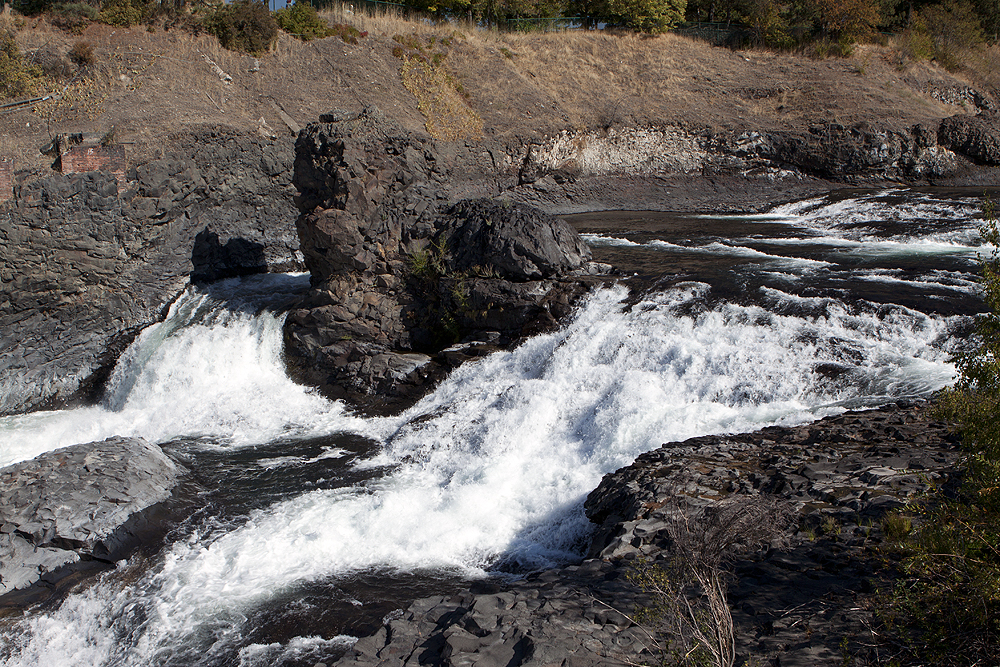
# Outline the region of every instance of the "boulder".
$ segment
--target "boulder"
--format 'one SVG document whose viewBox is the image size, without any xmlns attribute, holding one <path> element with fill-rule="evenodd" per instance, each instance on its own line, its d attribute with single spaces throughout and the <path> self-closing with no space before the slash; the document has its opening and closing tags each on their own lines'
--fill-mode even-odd
<svg viewBox="0 0 1000 667">
<path fill-rule="evenodd" d="M 446 371 L 460 363 L 554 325 L 586 287 L 590 276 L 610 268 L 591 265 L 589 248 L 568 224 L 529 206 L 479 199 L 448 204 L 449 157 L 431 139 L 403 131 L 372 107 L 357 115 L 324 115 L 330 122 L 305 127 L 296 143 L 295 176 L 300 247 L 312 277 L 313 292 L 285 320 L 285 350 L 290 374 L 299 381 L 316 386 L 329 397 L 349 399 L 358 406 L 381 410 L 401 408 L 430 388 Z"/>
<path fill-rule="evenodd" d="M 465 271 L 485 269 L 513 281 L 536 280 L 564 274 L 582 267 L 591 257 L 590 249 L 575 230 L 566 223 L 530 206 L 486 199 L 461 202 L 450 208 L 441 233 L 447 247 L 449 268 L 453 271 Z"/>
<path fill-rule="evenodd" d="M 0 469 L 0 486 L 4 491 L 0 505 L 0 596 L 30 586 L 48 574 L 82 559 L 116 562 L 141 540 L 129 526 L 137 514 L 166 499 L 185 470 L 168 459 L 159 448 L 137 438 L 115 437 L 99 442 L 70 446 Z"/>
</svg>

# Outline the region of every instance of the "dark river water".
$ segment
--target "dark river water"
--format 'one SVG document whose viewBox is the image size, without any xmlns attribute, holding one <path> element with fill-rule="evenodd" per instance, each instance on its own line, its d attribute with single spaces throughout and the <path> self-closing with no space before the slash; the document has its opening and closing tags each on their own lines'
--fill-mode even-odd
<svg viewBox="0 0 1000 667">
<path fill-rule="evenodd" d="M 978 191 L 846 191 L 778 207 L 763 216 L 708 216 L 618 212 L 568 217 L 592 247 L 596 259 L 619 267 L 623 281 L 590 294 L 563 328 L 462 367 L 420 403 L 396 417 L 365 417 L 287 380 L 281 360 L 282 307 L 309 285 L 307 276 L 259 276 L 186 291 L 164 321 L 147 329 L 119 361 L 100 406 L 0 418 L 0 466 L 58 447 L 118 435 L 141 436 L 159 445 L 192 472 L 169 505 L 170 531 L 164 541 L 63 599 L 0 621 L 0 665 L 308 665 L 328 661 L 411 600 L 578 559 L 591 531 L 581 503 L 603 476 L 664 442 L 713 433 L 746 431 L 773 424 L 793 424 L 899 397 L 927 396 L 954 380 L 951 362 L 981 305 L 976 286 L 980 220 Z"/>
</svg>

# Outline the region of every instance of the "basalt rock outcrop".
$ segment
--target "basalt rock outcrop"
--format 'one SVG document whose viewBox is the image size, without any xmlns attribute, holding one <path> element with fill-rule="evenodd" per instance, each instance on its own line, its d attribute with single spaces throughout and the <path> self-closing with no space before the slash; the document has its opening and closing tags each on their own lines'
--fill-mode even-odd
<svg viewBox="0 0 1000 667">
<path fill-rule="evenodd" d="M 70 446 L 0 469 L 0 487 L 3 491 L 0 507 L 0 597 L 24 589 L 43 579 L 51 586 L 59 580 L 58 572 L 82 560 L 114 563 L 140 542 L 143 527 L 136 517 L 144 510 L 167 499 L 185 470 L 168 459 L 159 448 L 142 440 L 118 437 L 99 442 Z"/>
<path fill-rule="evenodd" d="M 12 200 L 0 207 L 0 415 L 92 399 L 118 356 L 140 328 L 156 320 L 165 307 L 190 280 L 209 280 L 267 270 L 288 270 L 301 267 L 291 199 L 292 143 L 272 142 L 228 131 L 210 129 L 176 138 L 165 156 L 134 168 L 123 186 L 110 173 L 94 172 L 65 176 L 59 175 L 19 185 Z"/>
<path fill-rule="evenodd" d="M 974 116 L 960 115 L 944 119 L 939 126 L 938 137 L 940 144 L 966 156 L 978 164 L 1000 166 L 1000 113 L 994 112 Z"/>
<path fill-rule="evenodd" d="M 285 328 L 286 356 L 292 375 L 329 395 L 369 407 L 398 407 L 426 390 L 433 380 L 458 363 L 552 326 L 586 288 L 584 277 L 609 269 L 589 263 L 590 252 L 577 233 L 564 222 L 524 205 L 486 199 L 448 203 L 449 162 L 430 139 L 402 131 L 372 107 L 359 115 L 310 126 L 301 133 L 296 144 L 295 181 L 301 213 L 297 223 L 303 256 L 312 276 L 313 290 L 304 303 L 287 317 Z"/>
<path fill-rule="evenodd" d="M 987 117 L 957 116 L 942 123 L 941 133 L 935 126 L 923 125 L 901 128 L 889 124 L 845 126 L 834 123 L 816 125 L 805 131 L 752 129 L 730 130 L 668 126 L 657 128 L 610 128 L 599 131 L 565 131 L 554 137 L 528 145 L 520 169 L 518 194 L 528 200 L 548 201 L 552 208 L 572 210 L 572 201 L 584 202 L 596 196 L 589 189 L 618 187 L 619 180 L 632 197 L 639 197 L 643 207 L 651 205 L 631 181 L 646 178 L 651 192 L 660 191 L 670 210 L 687 209 L 685 190 L 706 189 L 701 182 L 685 183 L 685 178 L 703 181 L 723 180 L 737 209 L 755 206 L 753 189 L 769 194 L 761 204 L 771 205 L 785 189 L 794 193 L 811 189 L 835 187 L 834 182 L 861 185 L 891 182 L 920 183 L 952 177 L 969 167 L 968 158 L 980 161 L 974 150 L 963 149 L 955 131 L 945 130 L 952 125 L 981 127 Z M 703 207 L 719 194 L 707 192 L 707 202 L 693 205 Z M 611 200 L 623 199 L 609 192 Z"/>
<path fill-rule="evenodd" d="M 735 623 L 737 664 L 836 666 L 848 663 L 870 664 L 872 607 L 864 605 L 864 596 L 892 586 L 893 569 L 885 567 L 883 516 L 933 487 L 946 487 L 954 481 L 954 466 L 960 453 L 953 429 L 934 419 L 930 405 L 905 402 L 871 411 L 848 413 L 794 428 L 772 427 L 750 434 L 701 437 L 665 445 L 639 457 L 633 464 L 607 476 L 586 502 L 587 515 L 598 524 L 588 558 L 580 564 L 533 574 L 518 582 L 480 582 L 467 593 L 419 600 L 402 612 L 388 617 L 378 633 L 361 639 L 335 664 L 341 667 L 366 667 L 383 664 L 502 665 L 509 667 L 560 665 L 657 664 L 668 657 L 653 640 L 648 627 L 636 624 L 635 609 L 657 603 L 656 598 L 628 580 L 637 558 L 652 562 L 672 557 L 668 523 L 682 511 L 692 520 L 720 499 L 765 494 L 780 499 L 792 515 L 784 534 L 767 550 L 740 557 L 730 564 L 728 601 Z"/>
</svg>

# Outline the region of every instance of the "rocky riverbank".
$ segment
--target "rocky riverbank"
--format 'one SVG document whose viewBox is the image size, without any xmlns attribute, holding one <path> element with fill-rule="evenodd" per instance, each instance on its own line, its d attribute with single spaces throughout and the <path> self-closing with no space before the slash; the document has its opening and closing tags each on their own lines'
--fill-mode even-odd
<svg viewBox="0 0 1000 667">
<path fill-rule="evenodd" d="M 132 169 L 124 185 L 105 172 L 53 176 L 21 185 L 14 198 L 0 209 L 0 415 L 96 400 L 114 363 L 141 328 L 154 322 L 189 281 L 203 281 L 267 270 L 292 270 L 303 267 L 293 226 L 292 144 L 210 128 L 177 138 L 162 157 Z"/>
<path fill-rule="evenodd" d="M 735 624 L 737 664 L 820 665 L 864 664 L 870 656 L 864 642 L 874 611 L 865 601 L 877 589 L 891 583 L 892 572 L 882 566 L 879 555 L 888 538 L 882 528 L 885 515 L 912 499 L 951 482 L 958 453 L 956 437 L 949 425 L 936 421 L 930 404 L 902 402 L 875 410 L 847 413 L 795 428 L 773 427 L 749 434 L 702 437 L 662 446 L 607 477 L 586 501 L 587 515 L 598 524 L 588 558 L 578 565 L 538 573 L 516 582 L 478 582 L 465 594 L 419 600 L 404 611 L 390 617 L 376 634 L 362 639 L 336 664 L 345 667 L 386 664 L 503 665 L 507 666 L 645 664 L 657 661 L 657 649 L 648 629 L 631 620 L 636 609 L 655 600 L 627 580 L 636 558 L 654 563 L 671 555 L 668 523 L 680 508 L 695 518 L 719 499 L 764 494 L 780 499 L 793 513 L 791 523 L 773 547 L 730 564 L 729 602 Z"/>
<path fill-rule="evenodd" d="M 128 555 L 143 541 L 142 533 L 163 529 L 143 525 L 142 512 L 167 499 L 185 470 L 167 458 L 159 448 L 140 439 L 110 438 L 101 442 L 76 445 L 49 452 L 33 459 L 0 469 L 0 488 L 4 489 L 0 508 L 0 615 L 7 606 L 16 608 L 43 599 L 55 589 L 64 588 Z"/>
<path fill-rule="evenodd" d="M 437 247 L 456 202 L 479 198 L 529 205 L 549 213 L 621 209 L 752 211 L 844 186 L 995 184 L 1000 173 L 1000 119 L 982 94 L 979 115 L 962 115 L 903 128 L 887 124 L 816 124 L 808 130 L 709 129 L 676 125 L 562 131 L 548 138 L 484 138 L 480 141 L 444 142 L 402 128 L 374 107 L 357 112 L 332 111 L 301 133 L 296 153 L 289 141 L 210 127 L 173 138 L 157 159 L 135 166 L 122 184 L 100 171 L 20 183 L 0 219 L 0 415 L 95 400 L 116 359 L 140 328 L 156 320 L 186 283 L 262 271 L 309 267 L 318 283 L 329 283 L 293 319 L 288 334 L 293 373 L 331 395 L 366 402 L 373 391 L 413 385 L 397 393 L 411 397 L 427 389 L 426 379 L 490 348 L 470 350 L 425 364 L 452 342 L 493 343 L 496 334 L 511 340 L 552 323 L 586 283 L 559 273 L 543 276 L 544 289 L 527 288 L 519 277 L 486 286 L 488 262 L 447 269 L 421 306 L 410 297 L 428 294 L 427 285 L 413 286 L 406 262 Z M 362 329 L 383 328 L 389 333 L 380 350 L 356 352 L 373 337 L 315 315 L 336 305 L 345 307 L 356 325 L 360 308 L 374 309 Z M 417 319 L 403 328 L 431 332 L 410 342 L 394 333 L 404 310 Z M 320 362 L 317 351 L 337 341 L 303 342 L 322 328 L 341 339 Z M 328 258 L 322 255 L 331 243 L 345 245 Z M 337 139 L 349 138 L 346 152 L 337 153 Z M 336 369 L 355 364 L 343 379 Z"/>
</svg>

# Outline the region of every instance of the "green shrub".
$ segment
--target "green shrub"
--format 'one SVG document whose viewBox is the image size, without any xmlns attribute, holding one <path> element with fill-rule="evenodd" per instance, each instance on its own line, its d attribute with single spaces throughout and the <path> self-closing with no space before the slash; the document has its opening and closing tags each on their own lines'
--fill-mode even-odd
<svg viewBox="0 0 1000 667">
<path fill-rule="evenodd" d="M 271 48 L 278 36 L 278 25 L 264 4 L 255 0 L 235 0 L 232 4 L 220 6 L 206 16 L 202 21 L 206 31 L 218 38 L 223 47 L 231 50 L 254 54 L 259 54 Z"/>
<path fill-rule="evenodd" d="M 51 20 L 52 24 L 62 29 L 79 35 L 88 24 L 99 19 L 99 10 L 95 7 L 84 2 L 73 2 L 71 3 L 61 3 L 53 6 L 51 12 Z"/>
<path fill-rule="evenodd" d="M 42 70 L 37 65 L 27 62 L 22 55 L 12 35 L 8 34 L 0 42 L 0 97 L 6 98 L 27 96 L 37 91 L 41 85 Z"/>
<path fill-rule="evenodd" d="M 363 38 L 369 36 L 367 31 L 361 31 L 354 27 L 346 24 L 335 24 L 330 27 L 331 35 L 338 36 L 346 43 L 358 45 L 358 38 Z"/>
<path fill-rule="evenodd" d="M 103 3 L 102 8 L 99 14 L 99 20 L 103 23 L 116 27 L 130 27 L 142 22 L 144 15 L 143 8 L 134 4 L 129 0 L 109 0 Z"/>
<path fill-rule="evenodd" d="M 315 8 L 309 4 L 298 2 L 273 13 L 274 18 L 279 28 L 303 41 L 330 36 L 334 33 L 326 22 L 320 18 Z"/>
</svg>

